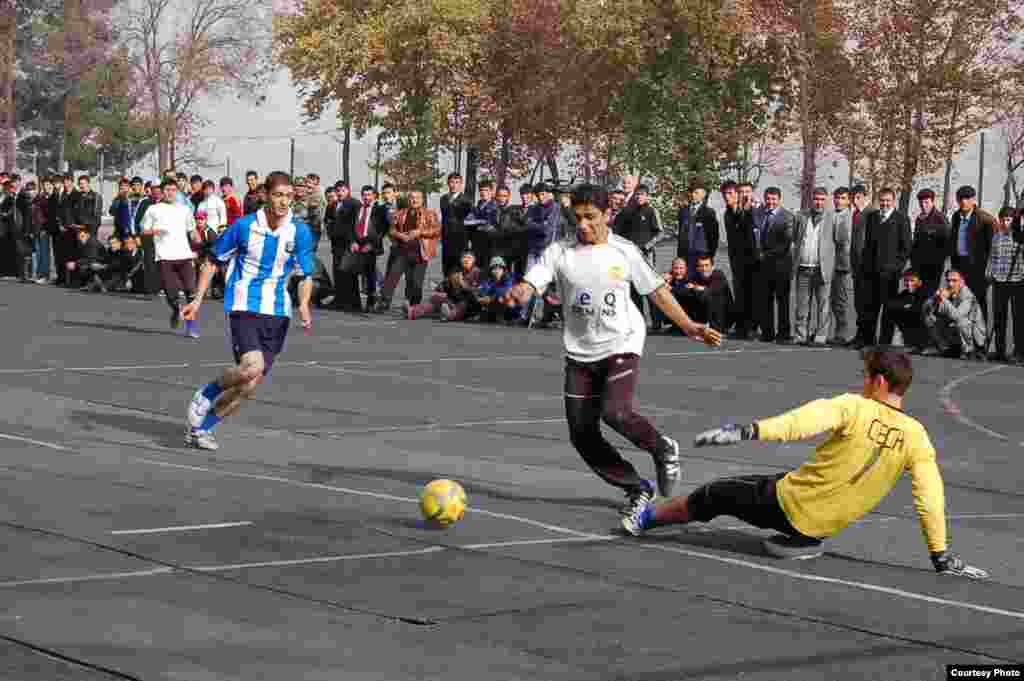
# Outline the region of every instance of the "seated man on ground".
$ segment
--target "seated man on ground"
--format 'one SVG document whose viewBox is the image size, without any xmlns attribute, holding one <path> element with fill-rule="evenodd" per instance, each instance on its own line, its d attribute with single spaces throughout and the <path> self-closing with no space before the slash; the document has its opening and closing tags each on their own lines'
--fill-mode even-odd
<svg viewBox="0 0 1024 681">
<path fill-rule="evenodd" d="M 690 281 L 687 264 L 685 258 L 673 258 L 670 271 L 661 275 L 680 305 L 692 318 L 692 314 L 689 307 L 694 297 L 693 289 L 688 286 Z M 652 331 L 660 331 L 667 323 L 670 330 L 674 327 L 666 319 L 655 307 L 653 314 Z"/>
<path fill-rule="evenodd" d="M 120 243 L 120 247 L 117 251 L 113 247 L 115 240 L 111 239 L 110 267 L 108 272 L 107 283 L 108 288 L 117 291 L 125 291 L 140 290 L 144 289 L 142 271 L 144 263 L 143 255 L 134 236 L 130 235 Z"/>
<path fill-rule="evenodd" d="M 910 473 L 915 506 L 934 569 L 940 573 L 979 579 L 989 577 L 985 571 L 967 564 L 948 549 L 943 482 L 933 446 L 922 423 L 902 412 L 903 398 L 914 377 L 909 354 L 889 348 L 874 348 L 865 352 L 861 393 L 816 400 L 781 415 L 742 426 L 732 425 L 698 434 L 695 446 L 739 444 L 742 440 L 793 441 L 812 438 L 827 431 L 831 436 L 816 448 L 813 460 L 785 474 L 752 475 L 714 480 L 696 489 L 688 497 L 676 497 L 662 503 L 649 502 L 621 520 L 625 530 L 635 537 L 656 526 L 708 521 L 722 515 L 735 517 L 760 528 L 776 530 L 782 534 L 763 541 L 765 551 L 778 558 L 810 558 L 823 554 L 823 542 L 872 510 L 892 490 L 905 471 Z"/>
<path fill-rule="evenodd" d="M 904 290 L 895 297 L 887 302 L 887 313 L 900 331 L 904 344 L 912 353 L 921 354 L 929 344 L 928 332 L 924 325 L 923 310 L 925 304 L 929 297 L 927 289 L 923 284 L 923 280 L 917 271 L 912 269 L 906 271 L 903 275 Z"/>
<path fill-rule="evenodd" d="M 947 286 L 938 289 L 935 294 L 926 301 L 923 309 L 924 323 L 936 349 L 929 354 L 940 354 L 948 358 L 985 359 L 986 333 L 985 321 L 979 304 L 974 295 L 964 282 L 962 274 L 956 270 L 950 270 L 946 275 Z"/>
<path fill-rule="evenodd" d="M 107 291 L 99 275 L 108 269 L 107 258 L 107 251 L 97 237 L 91 234 L 88 229 L 83 228 L 78 230 L 77 238 L 78 242 L 78 254 L 77 259 L 67 262 L 67 268 L 72 285 L 87 291 Z"/>
<path fill-rule="evenodd" d="M 721 271 L 713 269 L 713 262 L 711 256 L 699 256 L 696 260 L 697 270 L 689 273 L 685 259 L 677 258 L 673 260 L 671 271 L 663 276 L 669 285 L 675 298 L 691 318 L 700 323 L 706 323 L 716 329 L 724 328 L 729 324 L 733 306 L 732 291 L 727 279 Z M 657 331 L 666 323 L 664 315 L 654 314 L 653 329 Z"/>
<path fill-rule="evenodd" d="M 500 256 L 493 256 L 490 262 L 490 277 L 483 281 L 479 290 L 478 301 L 482 305 L 481 321 L 493 323 L 500 320 L 509 325 L 514 324 L 522 315 L 523 310 L 518 307 L 509 307 L 503 302 L 508 293 L 518 280 L 517 276 L 510 272 L 505 259 Z"/>
<path fill-rule="evenodd" d="M 323 262 L 319 257 L 314 255 L 314 272 L 311 278 L 313 286 L 311 297 L 311 303 L 318 308 L 325 308 L 324 300 L 334 295 L 334 288 L 328 270 Z M 304 278 L 302 270 L 295 270 L 288 280 L 288 290 L 293 302 L 293 307 L 298 306 L 300 300 L 299 291 L 299 286 Z"/>
</svg>

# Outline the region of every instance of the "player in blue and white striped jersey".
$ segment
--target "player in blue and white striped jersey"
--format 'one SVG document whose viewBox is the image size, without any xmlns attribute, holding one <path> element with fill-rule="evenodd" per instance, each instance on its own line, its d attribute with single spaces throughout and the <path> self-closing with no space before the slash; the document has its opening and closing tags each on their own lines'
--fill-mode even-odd
<svg viewBox="0 0 1024 681">
<path fill-rule="evenodd" d="M 228 265 L 224 302 L 235 360 L 238 366 L 226 370 L 221 377 L 198 390 L 189 404 L 186 444 L 201 449 L 216 450 L 218 446 L 212 434 L 213 428 L 222 420 L 237 411 L 243 400 L 251 398 L 283 348 L 290 321 L 292 302 L 287 287 L 288 278 L 298 265 L 304 276 L 298 288 L 298 307 L 304 330 L 311 330 L 310 302 L 315 264 L 312 233 L 305 223 L 293 219 L 290 208 L 294 195 L 291 178 L 287 173 L 276 172 L 267 177 L 269 203 L 265 207 L 236 221 L 213 243 L 211 259 Z M 195 299 L 181 311 L 184 319 L 195 319 L 216 270 L 214 261 L 204 265 Z"/>
</svg>

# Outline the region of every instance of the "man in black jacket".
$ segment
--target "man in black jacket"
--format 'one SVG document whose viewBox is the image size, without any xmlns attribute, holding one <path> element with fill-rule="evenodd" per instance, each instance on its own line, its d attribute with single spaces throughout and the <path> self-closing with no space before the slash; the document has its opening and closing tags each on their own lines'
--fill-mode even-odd
<svg viewBox="0 0 1024 681">
<path fill-rule="evenodd" d="M 864 248 L 862 256 L 862 268 L 864 288 L 864 306 L 863 315 L 858 317 L 858 336 L 853 346 L 857 350 L 869 345 L 875 345 L 876 331 L 880 311 L 883 315 L 878 344 L 891 345 L 895 329 L 893 319 L 887 311 L 887 303 L 898 295 L 901 274 L 911 252 L 911 236 L 909 218 L 895 209 L 895 192 L 890 188 L 884 188 L 878 193 L 879 210 L 869 214 L 866 219 Z"/>
<path fill-rule="evenodd" d="M 91 176 L 84 174 L 78 177 L 78 194 L 72 204 L 72 223 L 77 226 L 87 228 L 92 235 L 96 237 L 102 218 L 102 198 L 91 187 Z"/>
<path fill-rule="evenodd" d="M 723 218 L 727 241 L 728 254 L 733 281 L 735 330 L 732 337 L 741 340 L 747 340 L 756 324 L 755 283 L 757 264 L 753 232 L 752 196 L 753 188 L 751 184 L 746 182 L 739 185 L 731 181 L 727 181 L 720 188 L 726 207 Z"/>
<path fill-rule="evenodd" d="M 493 254 L 501 256 L 508 265 L 507 272 L 521 274 L 525 271 L 527 250 L 526 223 L 527 208 L 532 196 L 532 186 L 525 184 L 520 187 L 522 203 L 514 206 L 511 202 L 511 190 L 506 186 L 501 187 L 496 191 L 497 215 L 497 232 L 495 237 Z"/>
<path fill-rule="evenodd" d="M 53 240 L 56 280 L 57 285 L 64 286 L 71 286 L 66 264 L 75 258 L 78 246 L 77 241 L 77 230 L 74 229 L 72 219 L 72 207 L 77 191 L 74 187 L 74 180 L 72 176 L 67 174 L 60 177 L 60 185 L 51 196 L 49 209 L 50 229 Z"/>
<path fill-rule="evenodd" d="M 440 202 L 442 229 L 442 271 L 447 272 L 458 266 L 462 255 L 467 249 L 469 241 L 464 222 L 473 208 L 472 199 L 466 196 L 463 190 L 463 177 L 458 173 L 450 173 L 447 179 L 449 192 L 441 197 Z"/>
<path fill-rule="evenodd" d="M 928 294 L 934 293 L 940 286 L 945 263 L 950 251 L 950 226 L 943 213 L 935 208 L 935 193 L 930 189 L 922 189 L 917 196 L 921 212 L 917 217 L 910 257 L 911 266 L 918 274 Z"/>
<path fill-rule="evenodd" d="M 796 229 L 796 218 L 791 212 L 781 206 L 781 189 L 769 186 L 764 193 L 764 205 L 754 212 L 754 230 L 756 247 L 761 256 L 758 289 L 761 294 L 760 306 L 761 318 L 761 341 L 785 344 L 792 343 L 790 305 L 793 271 L 792 245 Z"/>
<path fill-rule="evenodd" d="M 929 335 L 924 323 L 923 310 L 925 304 L 934 292 L 928 291 L 916 269 L 910 268 L 903 275 L 904 291 L 888 301 L 886 311 L 902 335 L 904 345 L 909 348 L 912 353 L 921 354 L 929 344 Z"/>
<path fill-rule="evenodd" d="M 361 203 L 351 197 L 349 186 L 343 182 L 336 185 L 338 192 L 338 199 L 328 234 L 330 240 L 332 253 L 332 270 L 335 293 L 334 299 L 330 305 L 331 309 L 345 311 L 356 311 L 362 309 L 358 297 L 353 297 L 353 278 L 346 275 L 342 268 L 345 256 L 349 251 Z"/>
<path fill-rule="evenodd" d="M 701 255 L 710 255 L 713 259 L 717 251 L 720 237 L 718 222 L 714 211 L 705 203 L 706 191 L 703 181 L 695 176 L 689 182 L 689 203 L 680 209 L 678 215 L 678 234 L 677 256 L 687 260 L 688 271 L 695 271 L 697 257 Z M 624 220 L 625 211 L 619 216 L 619 220 Z"/>
<path fill-rule="evenodd" d="M 951 269 L 961 272 L 967 287 L 975 296 L 982 311 L 983 317 L 987 320 L 987 295 L 989 283 L 985 276 L 985 271 L 989 260 L 993 235 L 996 230 L 997 217 L 978 207 L 975 189 L 969 185 L 958 188 L 956 195 L 959 209 L 951 215 L 950 258 Z"/>
<path fill-rule="evenodd" d="M 636 201 L 632 207 L 620 214 L 617 235 L 633 243 L 641 252 L 648 263 L 654 266 L 652 254 L 662 232 L 662 228 L 658 214 L 653 205 L 649 202 L 650 194 L 649 187 L 645 184 L 639 184 L 636 188 L 634 194 Z M 631 292 L 632 300 L 639 310 L 644 313 L 644 298 L 633 288 Z"/>
</svg>

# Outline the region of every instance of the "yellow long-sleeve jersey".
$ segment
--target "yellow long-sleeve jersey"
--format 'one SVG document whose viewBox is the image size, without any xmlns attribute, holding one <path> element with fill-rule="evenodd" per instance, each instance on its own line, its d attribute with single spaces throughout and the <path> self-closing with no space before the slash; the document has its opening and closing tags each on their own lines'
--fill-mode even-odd
<svg viewBox="0 0 1024 681">
<path fill-rule="evenodd" d="M 945 550 L 947 541 L 943 482 L 936 460 L 936 453 L 923 425 L 897 408 L 854 394 L 845 394 L 834 398 L 817 400 L 779 416 L 757 422 L 760 440 L 792 441 L 806 439 L 827 431 L 832 431 L 831 437 L 816 449 L 814 458 L 786 476 L 776 486 L 780 505 L 793 526 L 807 536 L 822 538 L 833 535 L 874 508 L 892 489 L 905 470 L 910 472 L 915 505 L 928 549 L 933 552 Z"/>
</svg>

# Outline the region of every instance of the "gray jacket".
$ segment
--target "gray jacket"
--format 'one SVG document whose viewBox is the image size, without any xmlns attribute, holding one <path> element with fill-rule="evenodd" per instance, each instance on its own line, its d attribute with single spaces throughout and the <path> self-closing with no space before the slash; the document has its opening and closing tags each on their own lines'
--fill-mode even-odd
<svg viewBox="0 0 1024 681">
<path fill-rule="evenodd" d="M 852 272 L 851 253 L 852 231 L 852 210 L 848 208 L 840 212 L 833 212 L 833 221 L 835 241 L 835 272 L 845 274 Z"/>
<path fill-rule="evenodd" d="M 826 208 L 822 213 L 819 223 L 818 240 L 818 253 L 820 260 L 820 267 L 824 283 L 829 286 L 835 270 L 836 250 L 834 227 L 834 211 Z M 794 262 L 794 273 L 799 269 L 801 252 L 808 222 L 811 216 L 811 210 L 798 212 L 796 219 L 796 226 L 792 250 Z"/>
<path fill-rule="evenodd" d="M 938 303 L 936 296 L 931 296 L 924 305 L 923 312 L 924 320 L 928 326 L 933 326 L 938 323 L 943 322 L 956 325 L 960 329 L 969 330 L 976 346 L 984 346 L 986 338 L 986 327 L 980 306 L 975 296 L 965 284 L 957 296 L 951 296 Z"/>
</svg>

